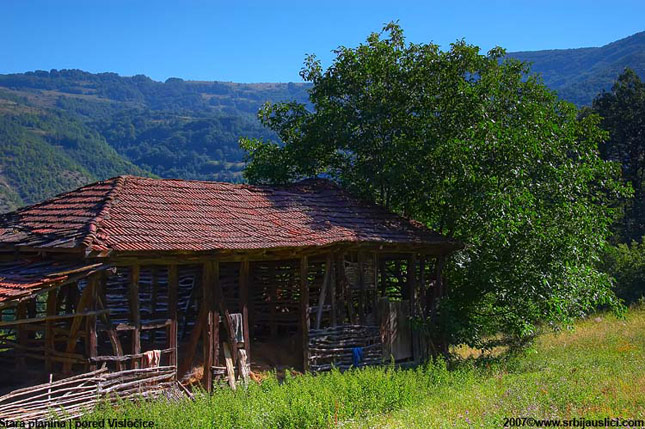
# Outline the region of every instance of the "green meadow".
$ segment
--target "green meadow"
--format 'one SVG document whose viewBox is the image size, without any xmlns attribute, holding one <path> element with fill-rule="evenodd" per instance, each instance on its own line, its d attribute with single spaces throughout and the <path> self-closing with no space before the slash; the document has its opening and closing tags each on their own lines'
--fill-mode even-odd
<svg viewBox="0 0 645 429">
<path fill-rule="evenodd" d="M 539 419 L 559 418 L 564 419 L 645 418 L 645 307 L 630 309 L 624 320 L 608 314 L 597 315 L 577 323 L 569 330 L 543 332 L 531 347 L 520 353 L 510 353 L 502 350 L 485 354 L 464 348 L 454 349 L 454 358 L 449 361 L 438 360 L 414 369 L 368 368 L 341 373 L 336 371 L 319 375 L 292 375 L 279 382 L 275 376 L 235 391 L 223 387 L 211 395 L 198 391 L 195 401 L 127 403 L 97 409 L 87 420 L 122 418 L 153 420 L 156 427 L 241 428 L 364 428 L 503 427 L 504 418 L 528 417 Z"/>
</svg>

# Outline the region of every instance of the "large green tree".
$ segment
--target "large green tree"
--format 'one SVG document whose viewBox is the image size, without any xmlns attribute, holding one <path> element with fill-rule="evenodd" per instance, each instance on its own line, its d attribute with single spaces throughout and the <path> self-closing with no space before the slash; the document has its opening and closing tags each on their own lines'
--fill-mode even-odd
<svg viewBox="0 0 645 429">
<path fill-rule="evenodd" d="M 609 279 L 594 268 L 598 253 L 605 242 L 615 211 L 608 205 L 623 192 L 618 179 L 619 167 L 598 157 L 597 148 L 604 136 L 594 115 L 578 120 L 575 106 L 559 100 L 522 63 L 504 58 L 505 52 L 497 47 L 484 56 L 477 47 L 459 41 L 443 52 L 436 44 L 406 44 L 401 28 L 393 22 L 356 48 L 339 47 L 332 65 L 325 70 L 314 56 L 307 57 L 300 76 L 313 84 L 310 94 L 311 106 L 295 103 L 267 104 L 259 113 L 260 121 L 278 134 L 281 142 L 242 138 L 248 162 L 245 174 L 250 182 L 281 183 L 311 176 L 329 177 L 356 193 L 423 222 L 439 232 L 463 240 L 468 247 L 455 257 L 449 272 L 449 296 L 441 302 L 442 326 L 455 342 L 475 344 L 492 332 L 504 332 L 518 338 L 530 336 L 539 322 L 563 322 L 613 300 Z"/>
<path fill-rule="evenodd" d="M 634 191 L 633 197 L 625 202 L 625 214 L 619 234 L 624 241 L 639 240 L 645 235 L 645 85 L 634 71 L 627 68 L 618 78 L 609 92 L 604 92 L 594 99 L 591 110 L 602 117 L 601 126 L 609 132 L 609 138 L 600 145 L 601 155 L 604 159 L 616 161 L 622 163 L 623 177 L 632 187 Z"/>
</svg>

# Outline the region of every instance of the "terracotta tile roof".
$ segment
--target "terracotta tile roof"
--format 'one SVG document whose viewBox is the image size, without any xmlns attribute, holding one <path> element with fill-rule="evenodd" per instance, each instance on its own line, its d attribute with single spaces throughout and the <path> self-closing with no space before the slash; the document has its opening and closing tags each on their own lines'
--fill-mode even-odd
<svg viewBox="0 0 645 429">
<path fill-rule="evenodd" d="M 72 280 L 76 280 L 108 266 L 100 263 L 93 264 L 61 262 L 49 260 L 25 260 L 0 263 L 0 302 L 11 301 L 32 296 L 42 290 L 60 286 Z"/>
<path fill-rule="evenodd" d="M 367 242 L 439 245 L 457 249 L 458 244 L 418 224 L 388 212 L 379 206 L 357 200 L 328 180 L 310 180 L 283 187 L 255 186 L 225 183 L 145 178 L 122 176 L 95 183 L 61 195 L 39 204 L 0 216 L 0 246 L 25 246 L 39 248 L 78 248 L 94 251 L 203 251 L 223 249 L 264 249 L 290 247 L 320 246 L 341 242 Z"/>
</svg>

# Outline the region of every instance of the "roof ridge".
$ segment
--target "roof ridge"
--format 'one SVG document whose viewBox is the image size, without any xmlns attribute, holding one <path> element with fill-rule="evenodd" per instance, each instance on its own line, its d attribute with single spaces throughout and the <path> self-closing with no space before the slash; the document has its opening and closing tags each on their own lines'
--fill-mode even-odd
<svg viewBox="0 0 645 429">
<path fill-rule="evenodd" d="M 128 176 L 122 175 L 107 180 L 110 181 L 114 181 L 114 185 L 110 191 L 106 195 L 104 199 L 103 205 L 95 217 L 89 222 L 88 229 L 88 233 L 81 244 L 88 252 L 100 239 L 98 235 L 101 229 L 101 225 L 105 218 L 109 216 L 109 212 L 112 207 L 113 203 L 124 184 Z"/>
</svg>

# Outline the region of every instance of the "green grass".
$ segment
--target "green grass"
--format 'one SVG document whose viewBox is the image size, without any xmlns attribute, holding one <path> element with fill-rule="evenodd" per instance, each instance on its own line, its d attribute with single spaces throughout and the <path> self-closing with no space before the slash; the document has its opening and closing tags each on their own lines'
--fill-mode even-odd
<svg viewBox="0 0 645 429">
<path fill-rule="evenodd" d="M 218 390 L 214 395 L 198 394 L 195 402 L 187 401 L 171 404 L 161 401 L 143 404 L 125 403 L 117 407 L 100 409 L 87 419 L 118 417 L 150 419 L 156 421 L 156 427 L 276 428 L 308 428 L 347 427 L 356 428 L 501 427 L 504 417 L 564 418 L 645 417 L 645 309 L 631 310 L 624 321 L 610 316 L 603 316 L 578 323 L 573 331 L 543 334 L 531 349 L 519 356 L 500 356 L 493 358 L 464 358 L 448 367 L 441 361 L 412 370 L 399 370 L 391 368 L 372 368 L 348 372 L 288 377 L 281 385 L 274 379 L 265 380 L 261 385 L 253 384 L 246 390 L 231 391 L 227 389 Z"/>
</svg>

